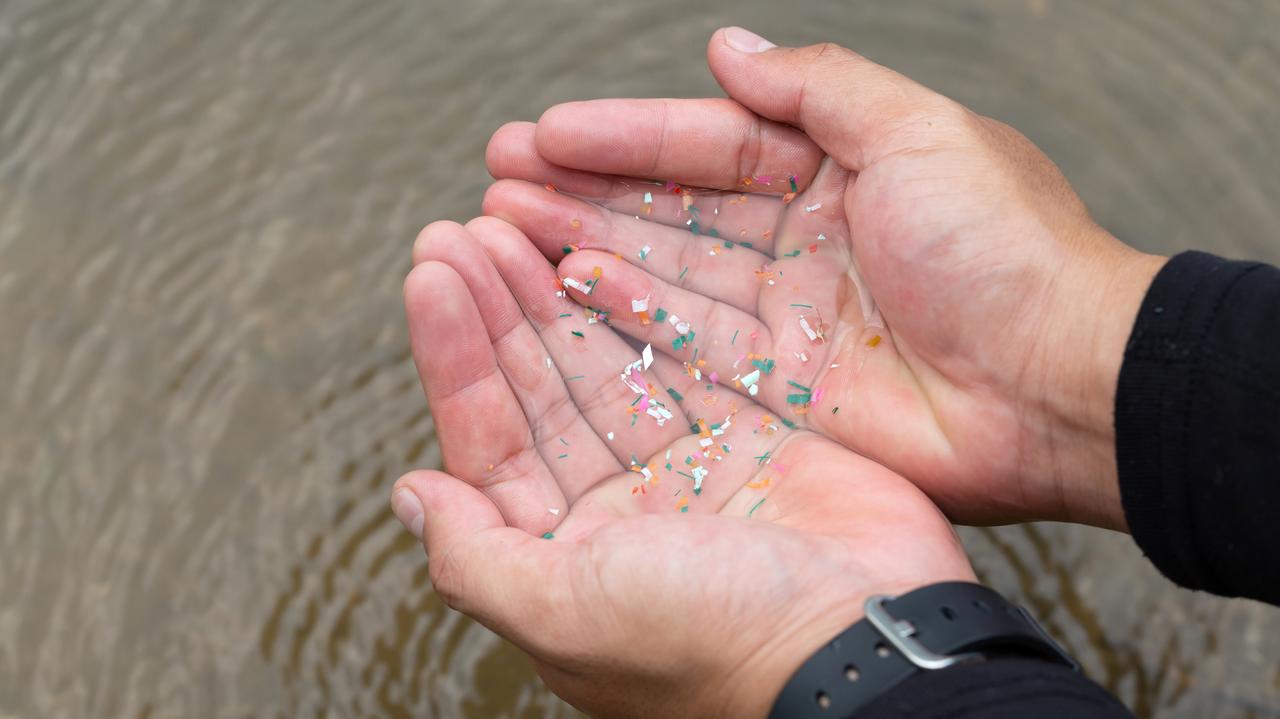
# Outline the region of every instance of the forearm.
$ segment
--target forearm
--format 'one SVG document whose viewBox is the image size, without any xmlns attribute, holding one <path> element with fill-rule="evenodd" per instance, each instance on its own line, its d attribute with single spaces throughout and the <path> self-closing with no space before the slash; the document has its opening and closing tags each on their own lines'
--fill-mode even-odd
<svg viewBox="0 0 1280 719">
<path fill-rule="evenodd" d="M 1125 514 L 1136 542 L 1168 577 L 1185 586 L 1229 596 L 1244 596 L 1280 605 L 1280 540 L 1273 523 L 1274 508 L 1280 504 L 1280 269 L 1257 263 L 1231 262 L 1200 253 L 1186 253 L 1174 258 L 1158 275 L 1146 295 L 1125 352 L 1116 395 L 1115 420 L 1119 482 Z"/>
<path fill-rule="evenodd" d="M 918 719 L 932 717 L 979 717 L 986 719 L 1037 717 L 1044 719 L 1063 717 L 1129 718 L 1133 715 L 1109 693 L 1083 675 L 1045 662 L 1031 659 L 1001 659 L 993 661 L 956 666 L 920 675 L 890 690 L 855 716 L 882 719 Z"/>
</svg>

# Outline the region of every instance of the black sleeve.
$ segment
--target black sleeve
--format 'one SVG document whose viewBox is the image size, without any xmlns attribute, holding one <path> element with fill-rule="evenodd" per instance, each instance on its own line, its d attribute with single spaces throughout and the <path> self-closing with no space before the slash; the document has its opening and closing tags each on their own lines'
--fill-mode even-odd
<svg viewBox="0 0 1280 719">
<path fill-rule="evenodd" d="M 1130 337 L 1120 373 L 1115 404 L 1116 447 L 1122 503 L 1132 535 L 1142 550 L 1167 577 L 1186 587 L 1280 604 L 1280 392 L 1280 270 L 1265 264 L 1224 260 L 1204 253 L 1190 252 L 1173 257 L 1157 275 L 1143 302 Z"/>
<path fill-rule="evenodd" d="M 1010 658 L 955 666 L 946 669 L 918 674 L 893 688 L 858 712 L 857 719 L 1026 719 L 1075 719 L 1082 717 L 1101 719 L 1131 719 L 1133 715 L 1109 693 L 1083 675 L 1058 665 L 1039 660 Z"/>
</svg>

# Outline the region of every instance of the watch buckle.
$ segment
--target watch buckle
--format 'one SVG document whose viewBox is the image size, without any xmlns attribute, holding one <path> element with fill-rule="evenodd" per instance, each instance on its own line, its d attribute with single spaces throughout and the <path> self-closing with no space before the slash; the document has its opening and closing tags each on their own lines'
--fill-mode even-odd
<svg viewBox="0 0 1280 719">
<path fill-rule="evenodd" d="M 949 667 L 959 663 L 981 659 L 982 655 L 975 653 L 965 653 L 953 655 L 944 655 L 931 651 L 915 638 L 916 627 L 906 620 L 897 620 L 885 609 L 885 604 L 895 598 L 888 595 L 873 595 L 865 601 L 864 608 L 866 619 L 897 651 L 913 665 L 926 670 L 937 670 Z"/>
</svg>

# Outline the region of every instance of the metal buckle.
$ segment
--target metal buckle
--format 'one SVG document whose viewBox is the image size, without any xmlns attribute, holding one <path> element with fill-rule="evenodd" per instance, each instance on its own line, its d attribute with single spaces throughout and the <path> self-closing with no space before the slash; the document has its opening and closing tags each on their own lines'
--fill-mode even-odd
<svg viewBox="0 0 1280 719">
<path fill-rule="evenodd" d="M 922 669 L 929 670 L 943 669 L 962 662 L 978 660 L 983 658 L 981 654 L 967 653 L 952 655 L 942 655 L 928 649 L 915 638 L 916 628 L 908 621 L 895 619 L 884 606 L 885 602 L 892 601 L 895 597 L 887 595 L 873 595 L 866 600 L 864 606 L 865 615 L 870 624 L 912 664 Z"/>
</svg>

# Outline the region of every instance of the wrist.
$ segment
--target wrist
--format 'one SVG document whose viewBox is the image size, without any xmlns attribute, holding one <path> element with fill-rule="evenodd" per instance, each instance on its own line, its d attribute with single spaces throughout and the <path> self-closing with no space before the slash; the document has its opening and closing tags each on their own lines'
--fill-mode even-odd
<svg viewBox="0 0 1280 719">
<path fill-rule="evenodd" d="M 1040 396 L 1045 415 L 1048 466 L 1057 494 L 1048 518 L 1128 531 L 1121 504 L 1115 455 L 1114 405 L 1119 372 L 1132 328 L 1148 287 L 1167 258 L 1137 252 L 1108 235 L 1095 245 L 1104 248 L 1063 274 L 1053 328 L 1044 347 L 1041 361 L 1049 368 Z"/>
<path fill-rule="evenodd" d="M 844 717 L 856 715 L 914 677 L 960 666 L 1016 657 L 1038 659 L 1079 672 L 1079 665 L 1045 631 L 1028 612 L 991 589 L 971 581 L 936 582 L 899 595 L 873 597 L 863 605 L 867 616 L 830 638 L 802 664 L 786 684 L 772 708 L 771 716 L 800 717 Z"/>
<path fill-rule="evenodd" d="M 865 617 L 864 606 L 868 597 L 879 594 L 898 596 L 926 586 L 948 581 L 978 582 L 968 564 L 945 576 L 923 581 L 904 581 L 887 584 L 875 591 L 855 597 L 849 597 L 820 611 L 813 611 L 807 619 L 786 628 L 771 627 L 772 637 L 739 666 L 739 670 L 725 686 L 739 688 L 726 703 L 726 716 L 767 717 L 784 687 L 802 665 L 834 638 Z"/>
</svg>

